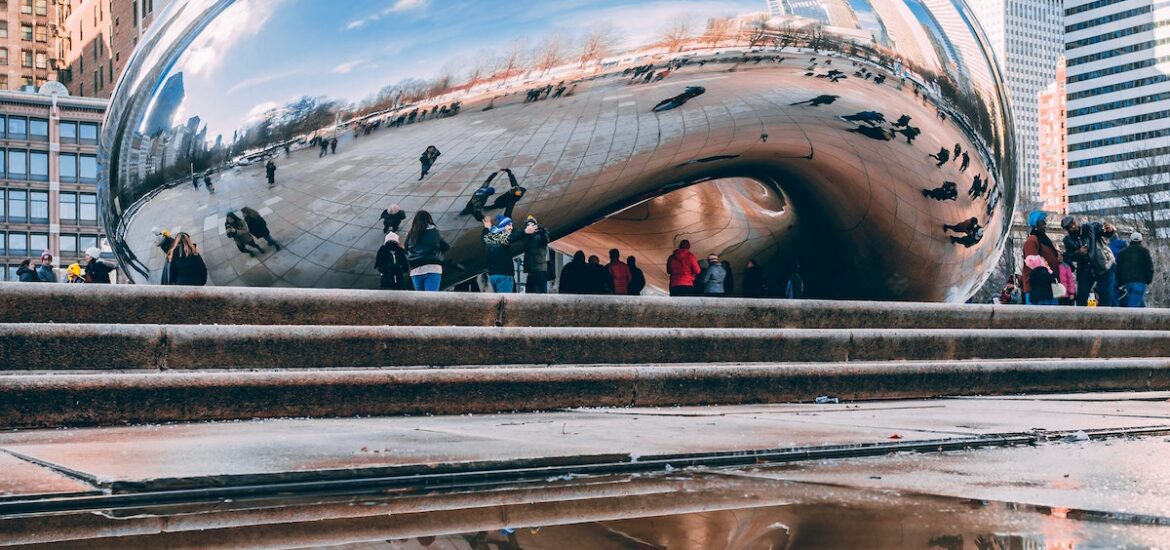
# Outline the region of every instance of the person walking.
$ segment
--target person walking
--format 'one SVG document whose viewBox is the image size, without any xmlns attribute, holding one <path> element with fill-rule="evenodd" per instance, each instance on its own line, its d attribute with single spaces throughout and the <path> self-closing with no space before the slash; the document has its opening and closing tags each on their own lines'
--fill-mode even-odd
<svg viewBox="0 0 1170 550">
<path fill-rule="evenodd" d="M 727 273 L 717 254 L 711 252 L 707 259 L 707 266 L 700 274 L 698 280 L 698 287 L 705 296 L 723 296 L 725 293 L 725 282 L 727 277 Z"/>
<path fill-rule="evenodd" d="M 276 241 L 272 237 L 266 221 L 258 212 L 250 207 L 245 207 L 240 209 L 249 231 L 254 237 L 264 239 L 268 245 L 273 246 L 278 252 L 283 247 Z"/>
<path fill-rule="evenodd" d="M 1053 284 L 1059 281 L 1045 258 L 1039 255 L 1027 255 L 1024 264 L 1028 271 L 1028 275 L 1024 279 L 1024 285 L 1031 290 L 1026 295 L 1025 303 L 1031 305 L 1057 305 L 1057 301 L 1053 293 Z"/>
<path fill-rule="evenodd" d="M 514 257 L 510 245 L 518 240 L 518 236 L 513 236 L 513 223 L 511 219 L 501 215 L 496 217 L 494 224 L 491 218 L 485 217 L 483 223 L 482 240 L 485 246 L 487 259 L 487 272 L 490 285 L 495 293 L 512 293 L 514 289 Z"/>
<path fill-rule="evenodd" d="M 111 284 L 110 272 L 115 271 L 113 267 L 100 258 L 101 252 L 99 248 L 95 247 L 90 247 L 85 252 L 85 258 L 86 264 L 84 268 L 84 278 L 86 283 Z"/>
<path fill-rule="evenodd" d="M 1138 232 L 1133 232 L 1130 237 L 1129 243 L 1117 256 L 1118 283 L 1125 289 L 1125 300 L 1120 304 L 1124 307 L 1146 307 L 1144 297 L 1153 279 L 1154 267 L 1149 250 L 1143 244 L 1143 235 Z"/>
<path fill-rule="evenodd" d="M 530 215 L 526 219 L 523 238 L 524 244 L 524 269 L 527 274 L 525 289 L 526 293 L 538 293 L 543 294 L 548 292 L 548 245 L 550 241 L 548 231 L 540 225 L 534 216 Z"/>
<path fill-rule="evenodd" d="M 322 158 L 328 154 L 329 144 L 329 140 L 324 138 L 320 138 L 318 142 L 319 150 L 319 158 Z"/>
<path fill-rule="evenodd" d="M 211 173 L 209 170 L 204 176 L 204 184 L 210 194 L 213 195 L 216 193 L 211 177 Z"/>
<path fill-rule="evenodd" d="M 420 182 L 424 177 L 428 175 L 429 171 L 434 164 L 441 153 L 434 145 L 429 145 L 420 156 L 419 159 L 421 166 L 421 173 L 419 178 Z"/>
<path fill-rule="evenodd" d="M 635 256 L 629 256 L 626 263 L 631 274 L 631 279 L 628 288 L 628 295 L 639 296 L 646 286 L 646 280 L 643 271 L 637 267 Z"/>
<path fill-rule="evenodd" d="M 247 223 L 234 212 L 229 211 L 225 217 L 225 228 L 226 236 L 234 241 L 239 251 L 254 256 L 256 255 L 248 248 L 251 247 L 261 253 L 265 252 L 255 240 L 248 227 Z"/>
<path fill-rule="evenodd" d="M 269 159 L 266 164 L 265 168 L 268 185 L 270 188 L 275 185 L 275 180 L 276 166 L 273 160 Z"/>
<path fill-rule="evenodd" d="M 743 296 L 749 298 L 762 298 L 767 296 L 767 287 L 763 268 L 753 259 L 749 259 L 745 268 L 743 275 Z"/>
<path fill-rule="evenodd" d="M 562 268 L 558 285 L 558 293 L 563 294 L 587 294 L 588 267 L 586 261 L 586 257 L 584 251 L 578 250 L 575 253 L 571 261 Z"/>
<path fill-rule="evenodd" d="M 396 232 L 387 232 L 384 237 L 384 243 L 378 250 L 375 261 L 375 266 L 380 274 L 380 288 L 388 290 L 405 290 L 409 288 L 407 284 L 410 270 L 409 263 L 405 250 L 400 246 L 399 237 Z"/>
<path fill-rule="evenodd" d="M 610 277 L 613 293 L 619 295 L 629 295 L 629 284 L 632 279 L 632 274 L 627 264 L 620 260 L 620 251 L 617 249 L 610 249 L 609 254 L 610 261 L 605 267 Z"/>
<path fill-rule="evenodd" d="M 1031 286 L 1030 273 L 1032 269 L 1026 260 L 1032 256 L 1039 256 L 1044 259 L 1050 274 L 1058 274 L 1060 265 L 1059 254 L 1053 242 L 1046 233 L 1047 219 L 1047 213 L 1037 210 L 1028 214 L 1027 221 L 1031 230 L 1022 247 L 1022 257 L 1025 261 L 1021 272 L 1023 285 L 1022 290 L 1025 304 L 1031 304 L 1030 296 Z M 1045 295 L 1051 295 L 1050 289 Z"/>
<path fill-rule="evenodd" d="M 666 270 L 669 277 L 669 291 L 671 296 L 689 296 L 694 294 L 695 279 L 701 272 L 697 258 L 690 250 L 691 245 L 689 240 L 684 239 L 680 241 L 679 246 L 666 261 Z"/>
<path fill-rule="evenodd" d="M 406 242 L 407 257 L 411 269 L 410 274 L 415 290 L 420 291 L 439 291 L 443 270 L 442 263 L 444 255 L 450 247 L 442 237 L 434 222 L 430 213 L 425 210 L 420 210 L 415 214 Z"/>
<path fill-rule="evenodd" d="M 208 275 L 206 265 L 198 251 L 197 247 L 186 232 L 181 232 L 176 235 L 171 249 L 166 256 L 169 267 L 168 273 L 169 277 L 168 284 L 183 286 L 202 286 L 206 284 Z"/>
<path fill-rule="evenodd" d="M 336 154 L 336 152 L 338 144 L 338 140 L 335 136 L 329 141 L 329 145 L 331 152 L 331 154 Z"/>
<path fill-rule="evenodd" d="M 401 224 L 405 219 L 405 213 L 398 204 L 392 204 L 381 212 L 380 218 L 383 224 L 383 233 L 398 232 Z"/>
<path fill-rule="evenodd" d="M 18 278 L 18 282 L 39 282 L 35 269 L 33 269 L 31 265 L 32 259 L 24 259 L 17 269 L 16 274 Z"/>
<path fill-rule="evenodd" d="M 41 282 L 55 283 L 58 282 L 57 276 L 53 269 L 53 257 L 50 251 L 44 250 L 40 257 L 40 263 L 36 269 L 37 278 Z"/>
</svg>

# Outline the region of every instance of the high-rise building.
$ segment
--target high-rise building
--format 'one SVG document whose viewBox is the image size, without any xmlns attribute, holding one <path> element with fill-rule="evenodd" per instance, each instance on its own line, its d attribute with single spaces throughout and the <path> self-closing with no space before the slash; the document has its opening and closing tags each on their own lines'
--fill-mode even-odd
<svg viewBox="0 0 1170 550">
<path fill-rule="evenodd" d="M 1062 59 L 1058 65 L 1056 80 L 1039 94 L 1038 103 L 1039 132 L 1038 137 L 1039 167 L 1039 198 L 1043 210 L 1065 214 L 1068 207 L 1066 117 L 1066 69 Z"/>
<path fill-rule="evenodd" d="M 64 37 L 60 55 L 67 70 L 63 72 L 61 80 L 74 95 L 109 97 L 128 59 L 157 12 L 167 4 L 170 0 L 59 0 L 62 2 L 60 24 Z"/>
<path fill-rule="evenodd" d="M 1017 149 L 1020 199 L 1026 205 L 1038 200 L 1039 162 L 1038 94 L 1055 80 L 1057 63 L 1064 49 L 1064 23 L 1061 0 L 979 0 L 970 3 L 990 42 L 1005 77 L 1014 120 Z"/>
<path fill-rule="evenodd" d="M 58 79 L 58 70 L 62 65 L 59 54 L 61 38 L 57 26 L 60 9 L 57 2 L 48 0 L 13 0 L 0 2 L 0 90 L 36 89 L 46 82 Z"/>
<path fill-rule="evenodd" d="M 1170 24 L 1170 6 L 1151 0 L 1104 1 L 1100 0 L 1066 0 L 1065 11 L 1067 70 L 1067 108 L 1069 212 L 1097 217 L 1125 217 L 1142 212 L 1141 231 L 1165 234 L 1169 207 L 1167 189 L 1170 185 L 1170 98 L 1170 54 L 1165 31 Z"/>
<path fill-rule="evenodd" d="M 23 259 L 32 259 L 35 265 L 44 250 L 51 251 L 58 268 L 81 261 L 87 248 L 95 246 L 105 248 L 97 211 L 96 184 L 98 176 L 97 143 L 106 106 L 106 100 L 45 93 L 0 92 L 0 137 L 4 146 L 0 151 L 0 264 L 3 268 L 0 279 L 16 280 L 16 271 Z M 46 85 L 47 92 L 55 87 Z"/>
</svg>

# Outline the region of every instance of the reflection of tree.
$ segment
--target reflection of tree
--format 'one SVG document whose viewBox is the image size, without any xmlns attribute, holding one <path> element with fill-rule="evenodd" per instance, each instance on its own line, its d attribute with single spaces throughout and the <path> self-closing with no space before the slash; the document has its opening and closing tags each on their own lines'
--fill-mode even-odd
<svg viewBox="0 0 1170 550">
<path fill-rule="evenodd" d="M 292 101 L 282 107 L 269 110 L 256 122 L 246 128 L 233 146 L 237 152 L 255 149 L 265 149 L 298 136 L 309 134 L 332 125 L 339 107 L 337 103 L 323 98 L 303 96 Z"/>
<path fill-rule="evenodd" d="M 556 35 L 549 35 L 543 39 L 534 52 L 533 56 L 535 69 L 540 71 L 542 76 L 555 67 L 561 64 L 563 60 L 564 48 L 561 39 Z"/>
<path fill-rule="evenodd" d="M 516 39 L 510 44 L 509 48 L 503 56 L 499 59 L 498 72 L 502 78 L 499 86 L 503 86 L 514 73 L 522 73 L 527 65 L 528 61 L 525 55 L 525 49 L 526 39 L 522 37 Z"/>
<path fill-rule="evenodd" d="M 749 49 L 754 49 L 772 41 L 773 37 L 766 25 L 765 21 L 753 21 L 748 27 L 744 35 L 748 43 Z"/>
<path fill-rule="evenodd" d="M 721 43 L 734 35 L 734 31 L 732 22 L 729 18 L 721 17 L 716 18 L 711 18 L 708 23 L 706 30 L 701 38 L 701 42 L 705 44 L 709 47 L 716 47 Z"/>
<path fill-rule="evenodd" d="M 593 27 L 580 38 L 578 50 L 579 68 L 584 68 L 589 65 L 598 63 L 609 54 L 616 42 L 615 34 L 612 27 L 602 24 Z"/>
<path fill-rule="evenodd" d="M 693 18 L 688 15 L 682 15 L 671 21 L 663 31 L 660 39 L 662 46 L 672 53 L 676 53 L 682 51 L 687 41 L 692 37 L 693 31 Z"/>
</svg>

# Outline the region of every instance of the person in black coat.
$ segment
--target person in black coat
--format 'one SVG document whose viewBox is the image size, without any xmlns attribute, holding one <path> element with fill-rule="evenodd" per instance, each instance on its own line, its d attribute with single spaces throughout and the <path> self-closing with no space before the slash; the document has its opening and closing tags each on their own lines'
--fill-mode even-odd
<svg viewBox="0 0 1170 550">
<path fill-rule="evenodd" d="M 646 280 L 643 272 L 636 264 L 636 258 L 632 256 L 627 257 L 627 265 L 631 275 L 631 279 L 628 285 L 628 291 L 629 295 L 640 295 L 646 285 Z"/>
<path fill-rule="evenodd" d="M 39 282 L 35 271 L 31 266 L 31 259 L 24 259 L 16 271 L 19 282 Z"/>
<path fill-rule="evenodd" d="M 274 185 L 275 181 L 276 166 L 274 162 L 270 159 L 266 162 L 265 168 L 268 185 L 270 187 Z"/>
<path fill-rule="evenodd" d="M 111 284 L 111 279 L 110 274 L 115 269 L 100 258 L 101 251 L 96 247 L 90 247 L 85 252 L 85 258 L 84 275 L 86 283 Z"/>
<path fill-rule="evenodd" d="M 398 234 L 389 231 L 385 236 L 384 243 L 378 250 L 375 262 L 375 266 L 381 275 L 380 280 L 380 288 L 391 290 L 407 290 L 414 287 L 408 284 L 410 269 L 405 249 L 400 246 Z"/>
<path fill-rule="evenodd" d="M 264 239 L 269 245 L 274 247 L 278 251 L 282 249 L 282 246 L 272 238 L 267 224 L 263 217 L 255 210 L 249 207 L 245 207 L 240 210 L 249 231 L 254 237 Z"/>
<path fill-rule="evenodd" d="M 585 294 L 602 295 L 613 294 L 613 279 L 609 272 L 604 266 L 600 264 L 600 257 L 593 255 L 589 257 L 586 267 L 586 283 Z"/>
<path fill-rule="evenodd" d="M 381 212 L 380 218 L 383 224 L 383 233 L 399 232 L 401 222 L 405 220 L 406 214 L 398 204 L 393 204 Z"/>
<path fill-rule="evenodd" d="M 508 218 L 512 217 L 514 207 L 524 195 L 526 193 L 526 189 L 518 184 L 516 177 L 508 167 L 501 170 L 508 176 L 510 183 L 510 187 L 508 191 L 498 195 L 489 209 L 493 209 L 504 208 L 503 215 Z"/>
<path fill-rule="evenodd" d="M 762 298 L 767 296 L 767 287 L 763 268 L 753 259 L 749 259 L 743 275 L 743 296 L 753 298 Z"/>
<path fill-rule="evenodd" d="M 168 254 L 168 284 L 183 286 L 204 286 L 207 281 L 207 270 L 206 265 L 189 235 L 183 231 L 176 235 L 171 249 Z"/>
<path fill-rule="evenodd" d="M 583 251 L 578 250 L 574 255 L 572 260 L 562 268 L 558 289 L 559 294 L 586 294 L 588 290 L 588 285 L 589 269 L 586 262 L 586 257 Z"/>
<path fill-rule="evenodd" d="M 419 179 L 420 181 L 428 174 L 430 169 L 441 154 L 441 152 L 433 145 L 429 145 L 420 156 L 419 159 L 421 166 L 421 173 Z"/>
</svg>

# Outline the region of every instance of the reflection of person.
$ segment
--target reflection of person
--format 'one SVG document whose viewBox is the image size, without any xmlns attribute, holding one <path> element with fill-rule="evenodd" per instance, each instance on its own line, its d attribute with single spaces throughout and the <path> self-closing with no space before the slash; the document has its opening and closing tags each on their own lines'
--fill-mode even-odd
<svg viewBox="0 0 1170 550">
<path fill-rule="evenodd" d="M 922 189 L 922 194 L 926 197 L 931 198 L 938 201 L 949 200 L 955 201 L 957 197 L 957 184 L 952 181 L 944 181 L 941 187 L 933 189 Z"/>
<path fill-rule="evenodd" d="M 526 189 L 518 184 L 516 177 L 508 167 L 501 170 L 506 174 L 510 182 L 510 188 L 508 192 L 500 194 L 489 208 L 490 209 L 504 208 L 503 216 L 511 218 L 514 207 L 519 200 L 524 196 Z"/>
<path fill-rule="evenodd" d="M 938 153 L 933 154 L 929 154 L 926 156 L 939 160 L 935 167 L 940 167 L 947 162 L 950 158 L 950 150 L 944 147 L 941 147 Z"/>
<path fill-rule="evenodd" d="M 471 215 L 478 221 L 482 221 L 483 217 L 482 211 L 488 198 L 495 194 L 495 188 L 490 185 L 494 178 L 502 171 L 496 171 L 489 175 L 479 188 L 476 189 L 466 205 L 459 215 Z"/>
<path fill-rule="evenodd" d="M 388 208 L 382 211 L 380 217 L 383 223 L 383 233 L 398 232 L 401 223 L 405 218 L 405 213 L 398 204 L 391 204 Z"/>
<path fill-rule="evenodd" d="M 270 159 L 266 162 L 265 168 L 267 180 L 269 187 L 273 186 L 275 182 L 276 164 Z"/>
<path fill-rule="evenodd" d="M 970 158 L 968 153 L 965 151 L 961 154 L 962 158 L 960 168 L 960 172 L 964 172 L 969 166 L 970 162 Z"/>
<path fill-rule="evenodd" d="M 233 212 L 228 212 L 225 217 L 225 228 L 226 236 L 232 239 L 235 243 L 239 251 L 254 256 L 256 255 L 247 247 L 255 248 L 257 252 L 265 252 L 255 240 L 244 220 L 239 217 Z"/>
<path fill-rule="evenodd" d="M 550 240 L 547 230 L 539 225 L 537 219 L 530 215 L 526 219 L 524 231 L 524 269 L 527 274 L 525 287 L 526 293 L 547 293 L 548 285 L 548 244 Z"/>
<path fill-rule="evenodd" d="M 705 93 L 705 88 L 698 86 L 688 86 L 684 92 L 673 97 L 661 101 L 651 110 L 654 112 L 660 112 L 670 110 L 681 106 L 691 99 Z"/>
<path fill-rule="evenodd" d="M 269 245 L 274 247 L 278 251 L 282 249 L 282 246 L 272 238 L 266 220 L 255 210 L 250 207 L 245 207 L 240 210 L 243 216 L 249 231 L 254 237 L 264 239 Z"/>
<path fill-rule="evenodd" d="M 329 145 L 332 154 L 336 154 L 337 144 L 338 146 L 338 141 L 336 137 L 334 137 L 329 141 Z"/>
<path fill-rule="evenodd" d="M 429 145 L 420 156 L 419 159 L 421 166 L 421 173 L 419 179 L 420 181 L 428 174 L 430 169 L 441 154 L 441 152 L 433 145 Z"/>
<path fill-rule="evenodd" d="M 212 180 L 210 176 L 210 172 L 204 174 L 204 185 L 208 190 L 210 194 L 215 194 L 215 191 Z"/>
</svg>

